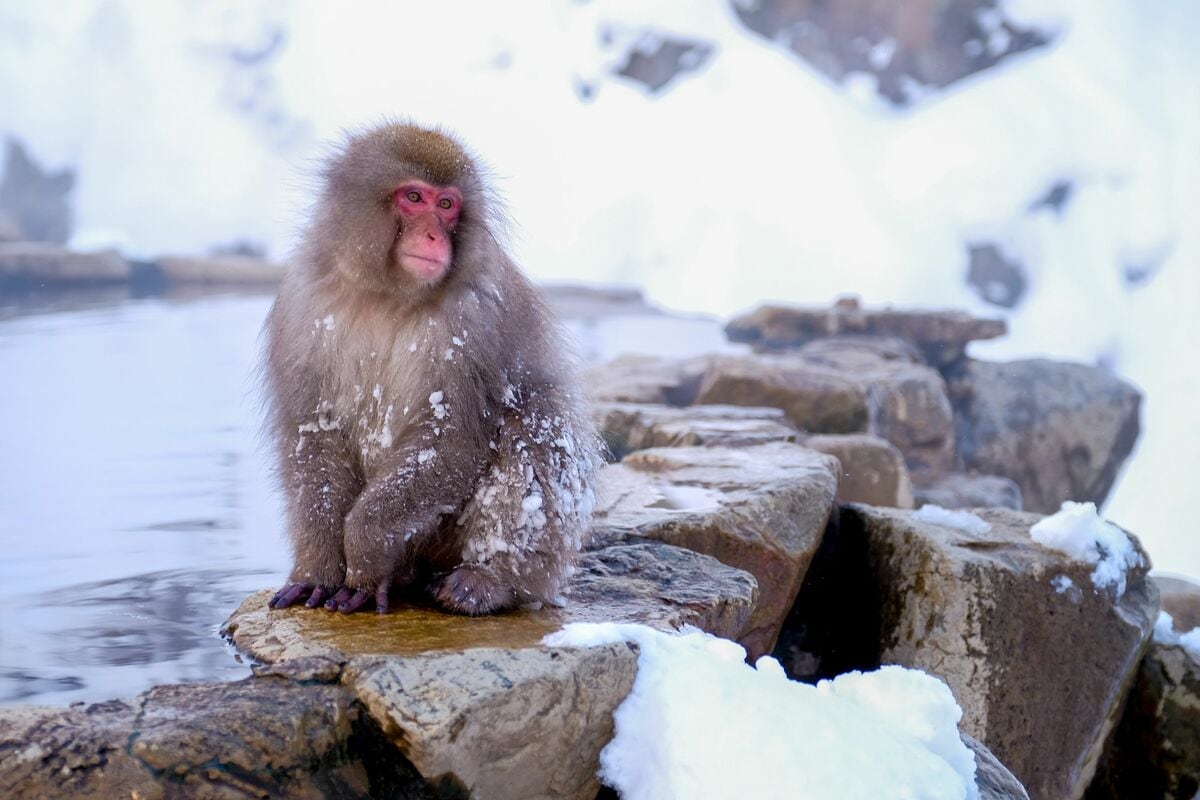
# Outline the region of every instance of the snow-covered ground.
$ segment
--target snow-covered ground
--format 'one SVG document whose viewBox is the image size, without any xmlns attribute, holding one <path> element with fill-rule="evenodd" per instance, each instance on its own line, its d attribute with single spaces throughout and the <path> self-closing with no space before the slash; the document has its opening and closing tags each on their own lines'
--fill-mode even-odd
<svg viewBox="0 0 1200 800">
<path fill-rule="evenodd" d="M 1011 336 L 973 351 L 990 358 L 1045 355 L 1104 363 L 1145 390 L 1144 436 L 1105 513 L 1142 537 L 1160 569 L 1200 575 L 1200 540 L 1184 528 L 1200 469 L 1200 369 L 1190 353 L 1200 334 L 1200 152 L 1199 5 L 1185 2 L 1136 3 L 1132 0 L 1006 0 L 1006 14 L 1054 33 L 1054 43 L 935 93 L 901 113 L 880 102 L 863 79 L 835 87 L 791 54 L 744 31 L 725 4 L 607 0 L 526 4 L 518 15 L 505 4 L 361 2 L 351 14 L 343 5 L 296 0 L 137 3 L 113 0 L 46 5 L 0 0 L 0 132 L 17 135 L 49 167 L 76 166 L 79 241 L 117 240 L 132 252 L 195 251 L 237 239 L 257 240 L 284 256 L 307 198 L 312 165 L 339 130 L 395 115 L 458 130 L 492 166 L 515 219 L 510 238 L 524 266 L 541 279 L 637 284 L 668 307 L 726 315 L 767 299 L 823 303 L 850 291 L 873 303 L 957 307 L 997 314 L 965 285 L 967 242 L 992 241 L 1028 268 L 1030 292 L 1009 315 Z M 657 95 L 612 74 L 611 67 L 637 37 L 665 33 L 714 43 L 715 55 Z M 1061 210 L 1029 206 L 1064 180 L 1074 188 Z"/>
</svg>

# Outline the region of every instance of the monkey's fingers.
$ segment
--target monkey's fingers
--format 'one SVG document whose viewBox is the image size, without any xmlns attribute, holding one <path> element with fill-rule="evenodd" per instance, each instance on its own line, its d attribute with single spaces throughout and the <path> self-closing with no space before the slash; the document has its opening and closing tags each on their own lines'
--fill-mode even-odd
<svg viewBox="0 0 1200 800">
<path fill-rule="evenodd" d="M 354 593 L 354 590 L 347 587 L 343 587 L 325 602 L 325 607 L 327 610 L 334 611 L 347 602 Z"/>
<path fill-rule="evenodd" d="M 336 608 L 339 613 L 348 614 L 358 610 L 367 600 L 372 598 L 374 594 L 371 590 L 361 589 L 356 591 L 349 599 L 341 603 Z"/>
<path fill-rule="evenodd" d="M 311 595 L 305 605 L 309 608 L 316 608 L 322 605 L 325 601 L 334 591 L 333 587 L 319 585 L 313 589 Z"/>
<path fill-rule="evenodd" d="M 269 608 L 276 609 L 281 609 L 286 608 L 302 596 L 312 590 L 312 586 L 307 584 L 299 583 L 289 583 L 280 589 L 268 603 Z"/>
</svg>

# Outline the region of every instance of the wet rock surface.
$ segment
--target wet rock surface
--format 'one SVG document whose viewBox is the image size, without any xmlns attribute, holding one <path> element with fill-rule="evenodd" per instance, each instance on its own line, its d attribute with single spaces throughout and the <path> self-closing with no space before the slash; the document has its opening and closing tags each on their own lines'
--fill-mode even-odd
<svg viewBox="0 0 1200 800">
<path fill-rule="evenodd" d="M 893 663 L 922 669 L 947 681 L 964 712 L 962 729 L 986 744 L 1023 783 L 1033 797 L 1080 797 L 1094 774 L 1106 736 L 1118 718 L 1122 702 L 1148 643 L 1157 612 L 1158 592 L 1146 576 L 1148 563 L 1128 574 L 1125 594 L 1092 585 L 1092 566 L 1036 544 L 1028 530 L 1040 517 L 1004 509 L 977 510 L 991 528 L 982 534 L 915 520 L 910 512 L 857 505 L 842 508 L 837 534 L 822 549 L 837 549 L 836 558 L 819 559 L 796 604 L 800 619 L 792 618 L 791 626 L 810 624 L 823 603 L 843 606 L 842 633 L 827 630 L 817 651 L 827 655 L 816 674 Z M 793 642 L 792 661 L 805 652 L 803 642 Z M 806 621 L 802 608 L 813 609 Z"/>
<path fill-rule="evenodd" d="M 720 636 L 734 638 L 749 621 L 758 591 L 753 576 L 701 554 L 654 541 L 607 546 L 585 554 L 565 595 L 566 604 L 562 608 L 520 609 L 497 615 L 474 617 L 448 614 L 429 605 L 401 602 L 386 615 L 364 613 L 345 615 L 295 608 L 273 611 L 266 606 L 274 591 L 263 590 L 248 597 L 227 621 L 224 631 L 240 651 L 269 664 L 300 658 L 322 658 L 340 662 L 356 656 L 415 656 L 433 651 L 446 652 L 481 647 L 520 649 L 540 647 L 541 638 L 572 622 L 633 621 L 668 631 L 689 624 Z"/>
<path fill-rule="evenodd" d="M 759 598 L 747 627 L 732 637 L 744 645 L 753 657 L 771 650 L 783 618 L 790 607 L 825 528 L 837 486 L 835 459 L 790 443 L 768 443 L 745 448 L 702 447 L 649 449 L 635 452 L 619 464 L 609 466 L 601 477 L 593 531 L 600 542 L 658 540 L 713 556 L 721 562 L 752 573 L 758 581 Z"/>
</svg>

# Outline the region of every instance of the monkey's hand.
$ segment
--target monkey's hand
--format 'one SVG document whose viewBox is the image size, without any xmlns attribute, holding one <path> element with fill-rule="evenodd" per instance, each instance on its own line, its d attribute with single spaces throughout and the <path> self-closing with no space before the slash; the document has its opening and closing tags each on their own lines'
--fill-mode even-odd
<svg viewBox="0 0 1200 800">
<path fill-rule="evenodd" d="M 515 605 L 516 596 L 512 588 L 488 573 L 485 569 L 478 565 L 464 564 L 433 582 L 430 587 L 429 592 L 441 606 L 452 612 L 474 616 L 487 614 Z"/>
</svg>

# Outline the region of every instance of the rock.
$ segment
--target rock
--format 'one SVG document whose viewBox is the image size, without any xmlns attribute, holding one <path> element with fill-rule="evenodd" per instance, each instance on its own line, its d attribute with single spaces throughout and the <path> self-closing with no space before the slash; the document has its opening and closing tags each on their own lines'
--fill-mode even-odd
<svg viewBox="0 0 1200 800">
<path fill-rule="evenodd" d="M 158 278 L 168 284 L 175 285 L 183 284 L 269 286 L 276 286 L 281 280 L 285 269 L 282 265 L 247 256 L 227 255 L 202 258 L 173 256 L 161 257 L 147 265 L 150 272 L 156 269 Z"/>
<path fill-rule="evenodd" d="M 874 369 L 882 362 L 892 362 L 912 364 L 925 364 L 924 360 L 914 344 L 900 338 L 884 336 L 844 335 L 812 340 L 794 349 L 795 353 L 803 355 L 807 360 L 851 372 Z"/>
<path fill-rule="evenodd" d="M 486 798 L 594 798 L 599 788 L 596 773 L 599 753 L 613 736 L 613 713 L 629 692 L 637 672 L 637 650 L 626 642 L 601 647 L 527 650 L 480 649 L 399 659 L 356 659 L 347 667 L 345 679 L 373 718 L 380 721 L 385 734 L 431 784 L 460 787 L 464 796 Z"/>
<path fill-rule="evenodd" d="M 869 418 L 867 387 L 854 376 L 823 364 L 792 355 L 747 355 L 743 356 L 717 356 L 710 359 L 699 383 L 693 402 L 704 404 L 726 404 L 742 406 L 767 406 L 782 409 L 791 423 L 806 431 L 825 433 L 846 433 L 867 431 Z"/>
<path fill-rule="evenodd" d="M 1159 589 L 1162 609 L 1172 616 L 1175 630 L 1185 632 L 1200 627 L 1200 585 L 1188 579 L 1158 575 L 1151 576 Z"/>
<path fill-rule="evenodd" d="M 915 505 L 919 507 L 926 504 L 936 505 L 949 509 L 960 509 L 1000 507 L 1022 511 L 1022 499 L 1020 487 L 1011 479 L 995 475 L 955 473 L 938 475 L 919 471 L 913 474 Z"/>
<path fill-rule="evenodd" d="M 1025 297 L 1028 287 L 1027 270 L 1022 262 L 1008 257 L 1000 246 L 993 242 L 976 242 L 967 245 L 969 267 L 966 278 L 967 285 L 974 289 L 977 295 L 986 302 L 1004 308 L 1015 308 Z"/>
<path fill-rule="evenodd" d="M 979 791 L 980 800 L 1029 800 L 1029 796 L 1020 782 L 982 743 L 968 735 L 960 733 L 960 738 L 973 752 L 976 762 L 976 785 Z"/>
<path fill-rule="evenodd" d="M 1026 509 L 1043 513 L 1056 512 L 1065 500 L 1090 501 L 1102 505 L 1121 467 L 1138 438 L 1141 395 L 1135 388 L 1099 369 L 1082 365 L 1039 360 L 992 363 L 969 360 L 946 374 L 956 417 L 958 452 L 966 468 L 1010 478 L 1019 484 Z"/>
<path fill-rule="evenodd" d="M 746 629 L 728 637 L 741 642 L 753 658 L 770 651 L 824 531 L 837 486 L 835 459 L 796 445 L 778 442 L 737 449 L 718 447 L 657 448 L 635 452 L 619 464 L 609 465 L 601 475 L 594 529 L 598 542 L 657 540 L 713 556 L 724 563 L 752 573 L 758 581 L 759 598 Z"/>
<path fill-rule="evenodd" d="M 935 366 L 950 364 L 961 358 L 969 341 L 996 338 L 1006 333 L 1004 320 L 975 318 L 961 311 L 904 311 L 887 308 L 872 310 L 863 309 L 855 297 L 840 300 L 833 308 L 811 308 L 765 305 L 728 323 L 725 330 L 731 341 L 749 344 L 760 350 L 780 350 L 798 347 L 816 339 L 851 335 L 901 338 L 915 345 L 929 363 Z"/>
<path fill-rule="evenodd" d="M 273 663 L 302 658 L 320 658 L 342 663 L 354 656 L 417 656 L 433 651 L 458 651 L 476 647 L 522 649 L 540 647 L 541 638 L 571 622 L 637 622 L 668 631 L 689 624 L 726 638 L 735 637 L 748 622 L 758 593 L 752 576 L 706 556 L 653 541 L 611 546 L 585 553 L 561 608 L 523 609 L 499 615 L 472 617 L 448 614 L 428 606 L 405 604 L 381 618 L 373 614 L 333 615 L 298 609 L 275 612 L 266 608 L 272 592 L 266 589 L 248 597 L 226 622 L 224 632 L 240 650 L 263 662 Z"/>
<path fill-rule="evenodd" d="M 588 372 L 589 393 L 595 400 L 675 405 L 722 405 L 781 408 L 790 424 L 810 433 L 874 433 L 898 446 L 910 467 L 946 471 L 955 465 L 955 431 L 952 407 L 940 373 L 916 361 L 905 344 L 895 339 L 860 338 L 815 343 L 797 353 L 721 355 L 685 360 L 645 357 L 623 357 Z"/>
<path fill-rule="evenodd" d="M 1200 790 L 1200 663 L 1181 646 L 1155 642 L 1141 664 L 1122 717 L 1114 733 L 1095 781 L 1087 793 L 1088 800 L 1122 800 L 1126 798 L 1194 798 Z"/>
<path fill-rule="evenodd" d="M 902 452 L 909 467 L 913 469 L 947 471 L 955 467 L 955 423 L 953 411 L 942 376 L 929 366 L 882 361 L 874 370 L 863 374 L 867 383 L 870 414 L 870 432 L 891 442 Z"/>
<path fill-rule="evenodd" d="M 380 792 L 407 779 L 422 784 L 398 753 L 380 757 L 371 742 L 381 738 L 362 717 L 351 693 L 337 685 L 311 685 L 275 678 L 252 678 L 230 683 L 156 687 L 130 702 L 112 701 L 65 709 L 28 707 L 0 708 L 0 784 L 7 799 L 40 798 L 186 797 L 225 798 L 290 797 L 305 798 L 381 796 Z M 433 797 L 427 793 L 405 793 L 404 797 Z"/>
<path fill-rule="evenodd" d="M 1150 563 L 1128 573 L 1125 595 L 1116 598 L 1112 589 L 1095 590 L 1091 580 L 1092 566 L 1036 544 L 1028 530 L 1040 517 L 1002 508 L 977 512 L 992 528 L 982 535 L 914 520 L 911 512 L 856 505 L 843 507 L 839 536 L 850 541 L 846 552 L 860 554 L 865 580 L 843 575 L 835 578 L 859 597 L 849 599 L 839 623 L 852 630 L 853 607 L 859 608 L 859 656 L 871 661 L 861 644 L 866 639 L 875 640 L 877 662 L 920 668 L 945 680 L 963 709 L 962 729 L 983 742 L 1019 777 L 1033 797 L 1078 798 L 1090 782 L 1108 733 L 1116 721 L 1152 631 L 1158 608 L 1157 590 L 1146 575 Z"/>
<path fill-rule="evenodd" d="M 913 508 L 913 490 L 903 455 L 895 446 L 883 439 L 869 434 L 853 434 L 839 435 L 828 434 L 806 437 L 803 442 L 804 446 L 836 457 L 841 465 L 837 495 L 838 503 L 859 502 L 874 505 L 907 508 Z"/>
<path fill-rule="evenodd" d="M 632 45 L 623 64 L 616 73 L 643 85 L 652 94 L 658 94 L 678 76 L 701 69 L 715 50 L 715 45 L 707 41 L 668 35 L 659 30 L 646 30 L 642 36 L 634 36 Z"/>
<path fill-rule="evenodd" d="M 618 461 L 630 452 L 653 447 L 696 446 L 704 445 L 738 447 L 773 441 L 795 442 L 799 433 L 785 421 L 783 412 L 778 409 L 715 405 L 681 408 L 661 405 L 622 403 L 599 403 L 592 406 L 592 414 L 613 458 Z"/>
<path fill-rule="evenodd" d="M 837 83 L 855 74 L 880 95 L 901 108 L 929 96 L 930 87 L 943 87 L 1024 51 L 1045 45 L 1057 37 L 1051 30 L 1041 31 L 1009 15 L 1007 7 L 989 0 L 957 0 L 953 2 L 925 2 L 913 5 L 863 0 L 839 0 L 831 3 L 808 0 L 762 0 L 730 6 L 741 22 L 773 47 L 786 48 Z"/>
<path fill-rule="evenodd" d="M 584 370 L 584 379 L 589 397 L 596 402 L 615 402 L 661 404 L 680 406 L 689 405 L 694 401 L 699 382 L 707 367 L 707 359 L 702 358 L 685 360 L 669 359 L 650 356 L 626 355 Z"/>
<path fill-rule="evenodd" d="M 15 225 L 19 235 L 11 238 L 30 241 L 64 243 L 70 238 L 73 221 L 69 197 L 75 181 L 75 173 L 69 169 L 54 173 L 44 172 L 17 140 L 8 139 L 6 160 L 0 187 L 0 214 L 6 215 Z"/>
<path fill-rule="evenodd" d="M 131 279 L 132 266 L 114 252 L 82 253 L 73 252 L 56 245 L 32 242 L 0 243 L 0 288 L 25 289 L 45 287 L 124 283 Z"/>
<path fill-rule="evenodd" d="M 631 688 L 637 669 L 637 652 L 624 642 L 597 648 L 546 648 L 540 639 L 569 622 L 638 622 L 668 630 L 690 623 L 723 637 L 735 635 L 746 626 L 757 595 L 753 576 L 706 556 L 655 541 L 614 545 L 586 553 L 562 608 L 523 610 L 480 618 L 451 615 L 423 606 L 403 605 L 384 616 L 369 614 L 341 615 L 295 608 L 278 611 L 268 609 L 269 589 L 250 596 L 230 618 L 225 629 L 236 645 L 255 658 L 276 665 L 257 673 L 264 678 L 279 671 L 292 680 L 327 680 L 340 670 L 341 684 L 358 700 L 386 739 L 440 796 L 473 796 L 495 798 L 576 798 L 590 800 L 597 795 L 599 752 L 612 736 L 612 714 Z"/>
<path fill-rule="evenodd" d="M 866 387 L 870 432 L 895 444 L 904 454 L 909 466 L 915 469 L 946 471 L 953 468 L 955 464 L 953 411 L 943 378 L 938 371 L 924 364 L 912 345 L 900 339 L 874 336 L 842 336 L 812 341 L 799 348 L 796 353 L 808 361 L 822 364 L 859 381 Z"/>
</svg>

